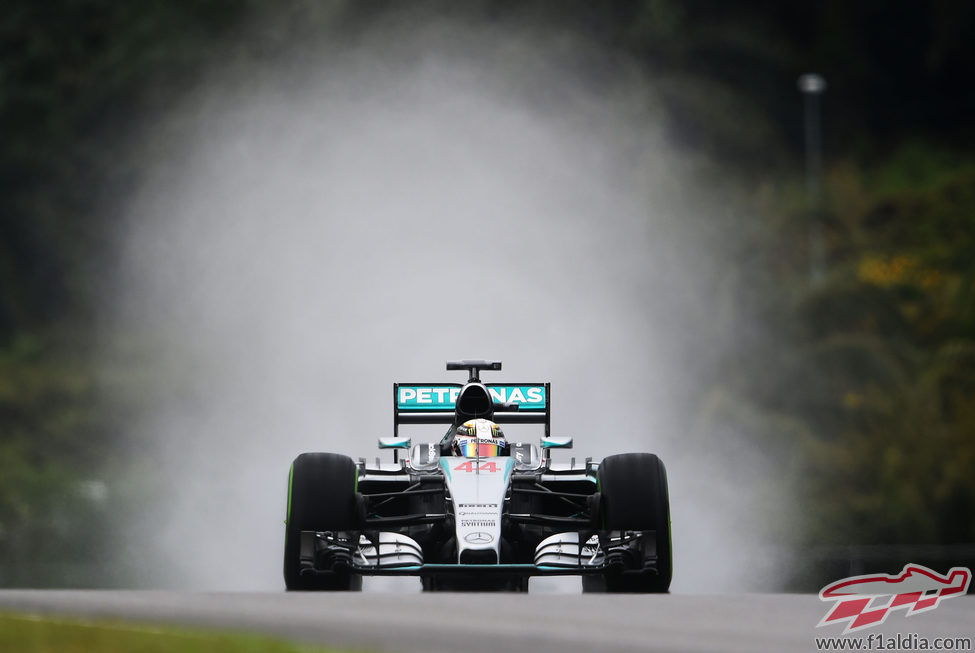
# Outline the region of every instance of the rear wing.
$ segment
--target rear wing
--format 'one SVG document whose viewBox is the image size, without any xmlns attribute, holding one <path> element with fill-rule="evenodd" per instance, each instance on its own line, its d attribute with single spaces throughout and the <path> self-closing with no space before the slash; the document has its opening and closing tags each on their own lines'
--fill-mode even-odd
<svg viewBox="0 0 975 653">
<path fill-rule="evenodd" d="M 456 383 L 393 383 L 394 436 L 398 437 L 399 424 L 452 424 L 455 418 L 455 402 L 464 384 Z M 550 383 L 487 383 L 487 388 L 495 407 L 493 421 L 500 424 L 543 424 L 546 439 L 550 436 L 551 398 Z"/>
</svg>

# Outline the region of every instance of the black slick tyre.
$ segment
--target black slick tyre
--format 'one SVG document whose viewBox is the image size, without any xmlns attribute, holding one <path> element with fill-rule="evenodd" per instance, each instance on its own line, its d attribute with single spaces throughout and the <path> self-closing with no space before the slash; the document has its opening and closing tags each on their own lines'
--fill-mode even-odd
<svg viewBox="0 0 975 653">
<path fill-rule="evenodd" d="M 657 455 L 646 453 L 630 453 L 606 457 L 600 464 L 597 475 L 602 504 L 602 527 L 606 530 L 654 531 L 652 543 L 656 556 L 655 569 L 636 569 L 596 576 L 583 576 L 583 592 L 622 592 L 665 593 L 669 591 L 672 577 L 672 554 L 670 524 L 669 496 L 665 466 Z"/>
<path fill-rule="evenodd" d="M 355 498 L 357 470 L 354 460 L 346 456 L 329 453 L 303 453 L 294 460 L 290 472 L 284 555 L 284 576 L 286 588 L 290 591 L 299 590 L 322 590 L 345 591 L 361 589 L 361 575 L 344 572 L 336 573 L 325 576 L 300 576 L 300 531 L 329 531 L 352 530 L 357 526 Z"/>
</svg>

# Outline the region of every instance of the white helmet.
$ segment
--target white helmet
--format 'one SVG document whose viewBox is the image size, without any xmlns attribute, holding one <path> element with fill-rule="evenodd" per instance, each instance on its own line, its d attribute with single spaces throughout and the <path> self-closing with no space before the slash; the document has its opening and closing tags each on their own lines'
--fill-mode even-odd
<svg viewBox="0 0 975 653">
<path fill-rule="evenodd" d="M 507 452 L 507 442 L 501 428 L 492 421 L 485 419 L 474 419 L 465 422 L 457 428 L 451 447 L 454 454 L 458 456 L 471 457 L 493 457 L 501 455 Z"/>
</svg>

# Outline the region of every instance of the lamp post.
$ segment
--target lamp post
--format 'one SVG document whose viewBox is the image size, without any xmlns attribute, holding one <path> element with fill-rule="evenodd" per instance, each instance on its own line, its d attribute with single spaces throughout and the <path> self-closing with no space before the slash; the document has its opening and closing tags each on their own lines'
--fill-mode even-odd
<svg viewBox="0 0 975 653">
<path fill-rule="evenodd" d="M 803 97 L 805 132 L 806 189 L 810 210 L 809 237 L 809 266 L 810 280 L 813 285 L 820 283 L 825 276 L 825 251 L 822 229 L 823 198 L 822 187 L 822 143 L 821 98 L 827 87 L 825 79 L 816 73 L 802 74 L 797 81 L 797 86 Z"/>
</svg>

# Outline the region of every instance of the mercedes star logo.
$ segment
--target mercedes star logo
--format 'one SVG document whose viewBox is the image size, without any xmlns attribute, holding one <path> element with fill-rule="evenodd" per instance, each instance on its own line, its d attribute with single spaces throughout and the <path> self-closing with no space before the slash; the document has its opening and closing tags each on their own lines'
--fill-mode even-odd
<svg viewBox="0 0 975 653">
<path fill-rule="evenodd" d="M 473 532 L 468 534 L 464 537 L 465 541 L 472 544 L 483 544 L 492 542 L 494 538 L 491 534 L 484 532 Z"/>
</svg>

